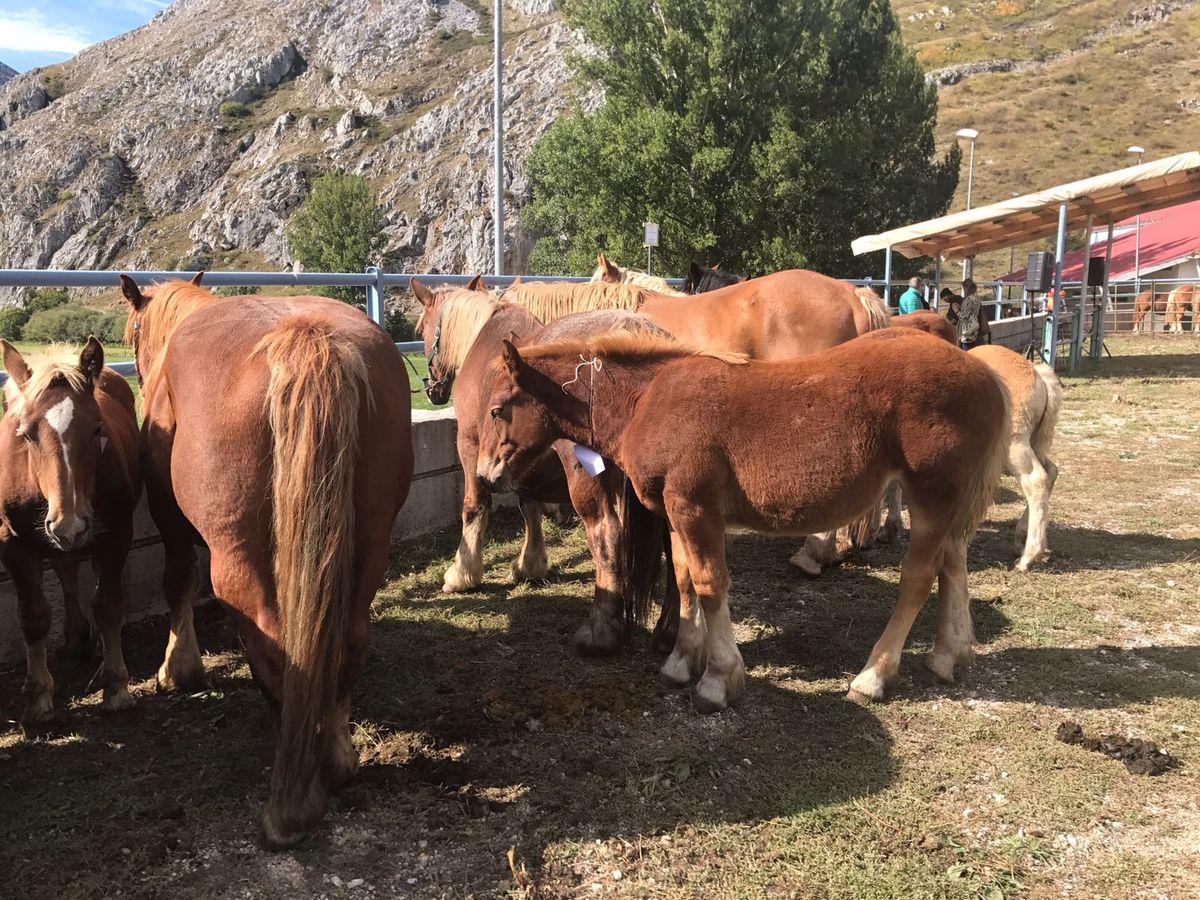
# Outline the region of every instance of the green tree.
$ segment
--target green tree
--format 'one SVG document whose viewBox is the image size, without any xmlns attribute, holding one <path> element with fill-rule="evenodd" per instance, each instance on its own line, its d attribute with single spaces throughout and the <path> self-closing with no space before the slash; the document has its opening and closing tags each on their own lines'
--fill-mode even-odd
<svg viewBox="0 0 1200 900">
<path fill-rule="evenodd" d="M 306 199 L 289 221 L 286 232 L 293 254 L 307 270 L 321 272 L 362 272 L 366 266 L 377 262 L 382 246 L 382 222 L 374 193 L 363 178 L 341 172 L 331 172 L 315 180 Z M 322 289 L 324 294 L 361 307 L 365 301 L 363 288 L 347 287 Z"/>
<path fill-rule="evenodd" d="M 955 146 L 939 158 L 933 141 L 938 99 L 901 36 L 888 0 L 564 0 L 567 20 L 583 31 L 595 52 L 572 60 L 582 85 L 602 88 L 605 100 L 591 112 L 580 108 L 561 118 L 537 143 L 528 164 L 533 199 L 523 212 L 526 224 L 541 234 L 530 259 L 535 271 L 590 272 L 599 249 L 629 265 L 641 258 L 641 222 L 647 218 L 661 222 L 659 257 L 665 270 L 680 274 L 694 256 L 749 274 L 800 265 L 846 277 L 879 265 L 852 258 L 851 238 L 945 212 L 956 186 L 960 154 Z M 898 276 L 914 265 L 897 259 Z"/>
</svg>

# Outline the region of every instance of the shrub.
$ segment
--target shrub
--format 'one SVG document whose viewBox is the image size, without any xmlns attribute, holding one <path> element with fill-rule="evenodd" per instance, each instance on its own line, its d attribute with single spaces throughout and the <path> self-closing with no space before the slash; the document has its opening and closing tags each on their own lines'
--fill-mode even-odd
<svg viewBox="0 0 1200 900">
<path fill-rule="evenodd" d="M 249 116 L 251 112 L 250 108 L 245 104 L 237 101 L 227 101 L 220 104 L 218 108 L 219 115 L 229 118 L 241 118 Z"/>
<path fill-rule="evenodd" d="M 28 308 L 34 313 L 55 308 L 68 303 L 68 295 L 65 288 L 38 288 L 33 292 Z"/>
<path fill-rule="evenodd" d="M 128 315 L 125 311 L 117 309 L 109 311 L 103 313 L 95 335 L 104 345 L 124 344 L 124 333 Z"/>
<path fill-rule="evenodd" d="M 28 308 L 17 306 L 9 306 L 0 309 L 0 338 L 10 341 L 15 341 L 21 338 L 22 330 L 32 314 Z"/>
<path fill-rule="evenodd" d="M 386 312 L 384 322 L 384 328 L 394 342 L 403 342 L 415 340 L 415 330 L 412 322 L 398 309 Z"/>
<path fill-rule="evenodd" d="M 55 342 L 79 343 L 85 341 L 89 335 L 99 335 L 106 315 L 105 311 L 79 306 L 67 305 L 35 312 L 22 329 L 22 338 L 28 341 L 44 343 Z"/>
<path fill-rule="evenodd" d="M 382 245 L 380 230 L 383 223 L 374 192 L 362 177 L 333 171 L 315 180 L 307 197 L 288 223 L 286 234 L 294 255 L 309 272 L 362 272 L 365 266 L 376 261 Z M 356 306 L 362 304 L 362 289 L 357 287 L 332 287 L 320 289 L 322 293 Z"/>
<path fill-rule="evenodd" d="M 252 285 L 248 286 L 223 286 L 214 288 L 212 291 L 215 295 L 223 297 L 254 295 L 259 294 L 263 291 L 261 286 Z"/>
</svg>

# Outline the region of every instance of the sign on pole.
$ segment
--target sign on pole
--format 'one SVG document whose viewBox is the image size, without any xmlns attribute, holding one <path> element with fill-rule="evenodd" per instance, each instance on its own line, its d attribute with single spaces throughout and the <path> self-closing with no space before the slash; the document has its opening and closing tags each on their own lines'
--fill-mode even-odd
<svg viewBox="0 0 1200 900">
<path fill-rule="evenodd" d="M 657 247 L 659 244 L 659 224 L 652 222 L 644 222 L 644 246 L 649 247 Z"/>
</svg>

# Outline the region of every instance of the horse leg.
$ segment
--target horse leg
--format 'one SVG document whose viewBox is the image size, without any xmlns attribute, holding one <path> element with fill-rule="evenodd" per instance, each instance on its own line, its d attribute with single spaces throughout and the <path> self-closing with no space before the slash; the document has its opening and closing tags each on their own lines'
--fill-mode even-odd
<svg viewBox="0 0 1200 900">
<path fill-rule="evenodd" d="M 1027 502 L 1027 532 L 1022 555 L 1015 565 L 1016 570 L 1026 572 L 1032 564 L 1045 558 L 1048 505 L 1052 482 L 1051 477 L 1030 447 L 1019 448 L 1016 459 L 1021 486 Z"/>
<path fill-rule="evenodd" d="M 929 596 L 935 577 L 941 566 L 942 546 L 951 512 L 947 511 L 940 516 L 929 513 L 915 504 L 910 494 L 910 511 L 912 521 L 909 545 L 902 564 L 898 602 L 882 634 L 875 644 L 865 667 L 851 682 L 848 696 L 857 703 L 883 700 L 886 684 L 898 674 L 901 654 L 912 624 Z"/>
<path fill-rule="evenodd" d="M 970 615 L 967 575 L 967 542 L 961 538 L 948 537 L 944 543 L 942 564 L 938 576 L 938 618 L 934 646 L 926 661 L 926 667 L 945 683 L 953 683 L 956 664 L 965 667 L 973 660 L 974 635 Z"/>
<path fill-rule="evenodd" d="M 657 680 L 665 688 L 672 689 L 685 686 L 704 671 L 705 661 L 706 625 L 701 606 L 694 592 L 687 552 L 678 534 L 673 530 L 670 535 L 672 546 L 672 559 L 679 600 L 677 635 L 674 648 L 661 668 Z"/>
<path fill-rule="evenodd" d="M 903 527 L 902 516 L 902 489 L 899 479 L 895 479 L 890 484 L 886 492 L 887 512 L 885 521 L 880 532 L 878 540 L 882 543 L 891 543 L 899 537 Z"/>
<path fill-rule="evenodd" d="M 650 645 L 652 650 L 658 652 L 669 652 L 675 645 L 680 625 L 680 594 L 677 580 L 669 572 L 662 602 L 660 615 L 653 632 Z M 668 533 L 666 539 L 671 540 Z"/>
<path fill-rule="evenodd" d="M 124 622 L 125 604 L 122 577 L 132 535 L 127 525 L 119 534 L 111 534 L 109 539 L 93 558 L 97 576 L 97 583 L 92 602 L 93 617 L 100 633 L 103 647 L 103 659 L 93 683 L 99 682 L 103 691 L 102 708 L 111 713 L 134 706 L 134 700 L 128 690 L 129 676 L 122 652 L 122 630 Z"/>
<path fill-rule="evenodd" d="M 577 649 L 584 654 L 606 654 L 616 649 L 624 632 L 622 617 L 625 585 L 621 584 L 617 547 L 621 526 L 617 511 L 617 498 L 623 486 L 623 478 L 607 472 L 596 478 L 589 476 L 576 465 L 565 463 L 568 487 L 575 508 L 584 524 L 587 541 L 595 565 L 595 584 L 594 601 L 589 610 L 587 618 L 577 629 L 574 639 Z"/>
<path fill-rule="evenodd" d="M 41 560 L 32 555 L 16 549 L 5 551 L 3 561 L 12 578 L 17 597 L 19 623 L 25 640 L 27 656 L 27 671 L 24 688 L 28 704 L 22 718 L 22 722 L 32 724 L 48 721 L 54 716 L 53 700 L 54 682 L 47 665 L 47 644 L 51 621 L 51 608 L 43 592 Z"/>
<path fill-rule="evenodd" d="M 713 713 L 727 708 L 743 692 L 745 681 L 744 664 L 733 634 L 728 605 L 730 578 L 725 560 L 725 537 L 723 523 L 715 516 L 698 515 L 695 503 L 668 501 L 667 507 L 672 526 L 680 536 L 675 547 L 682 546 L 686 552 L 692 584 L 703 611 L 706 628 L 705 652 L 706 662 L 703 674 L 697 684 L 693 700 L 694 708 L 703 713 Z"/>
<path fill-rule="evenodd" d="M 837 530 L 807 536 L 801 549 L 794 554 L 789 561 L 793 565 L 811 577 L 816 577 L 821 574 L 823 566 L 835 561 L 838 557 L 837 542 Z"/>
<path fill-rule="evenodd" d="M 524 540 L 520 555 L 512 565 L 511 581 L 515 584 L 525 581 L 540 581 L 545 579 L 548 572 L 548 563 L 542 525 L 543 506 L 540 502 L 518 496 L 518 502 L 525 526 Z"/>
<path fill-rule="evenodd" d="M 476 471 L 476 454 L 472 454 L 467 448 L 460 446 L 459 451 L 464 471 L 464 494 L 462 504 L 462 534 L 454 561 L 444 574 L 443 593 L 452 593 L 469 590 L 479 586 L 483 579 L 483 550 L 490 514 L 491 495 L 479 480 Z"/>
<path fill-rule="evenodd" d="M 82 610 L 79 597 L 79 563 L 72 561 L 52 563 L 52 567 L 61 585 L 64 605 L 64 654 L 80 659 L 87 659 L 92 653 L 92 630 Z"/>
<path fill-rule="evenodd" d="M 201 688 L 205 682 L 203 665 L 194 629 L 193 604 L 199 592 L 199 577 L 191 527 L 176 504 L 168 484 L 163 486 L 152 469 L 147 474 L 146 484 L 148 505 L 163 542 L 164 552 L 163 590 L 170 612 L 170 631 L 163 662 L 158 671 L 156 682 L 158 690 L 190 692 Z"/>
</svg>

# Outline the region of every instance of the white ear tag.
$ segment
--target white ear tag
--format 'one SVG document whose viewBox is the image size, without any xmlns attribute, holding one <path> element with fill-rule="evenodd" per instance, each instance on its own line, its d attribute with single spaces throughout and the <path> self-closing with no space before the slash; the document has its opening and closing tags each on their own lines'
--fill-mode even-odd
<svg viewBox="0 0 1200 900">
<path fill-rule="evenodd" d="M 107 446 L 108 442 L 108 438 L 105 436 L 101 436 L 100 441 L 101 452 L 103 453 Z"/>
<path fill-rule="evenodd" d="M 590 476 L 595 477 L 605 471 L 605 464 L 603 458 L 593 450 L 587 447 L 577 444 L 573 444 L 573 452 L 575 457 L 583 468 Z"/>
</svg>

